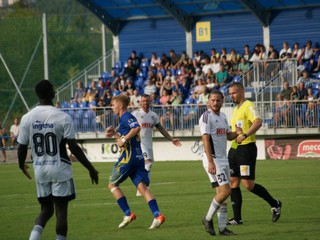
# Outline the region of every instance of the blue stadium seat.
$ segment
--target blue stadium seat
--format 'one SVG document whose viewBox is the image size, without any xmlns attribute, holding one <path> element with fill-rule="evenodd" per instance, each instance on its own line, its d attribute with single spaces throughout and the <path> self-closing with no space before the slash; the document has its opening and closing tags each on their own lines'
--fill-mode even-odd
<svg viewBox="0 0 320 240">
<path fill-rule="evenodd" d="M 100 76 L 102 76 L 100 77 L 104 79 L 104 81 L 109 78 L 109 73 L 107 72 L 102 72 Z"/>
<path fill-rule="evenodd" d="M 315 77 L 316 79 L 320 79 L 320 71 L 318 72 L 317 72 Z"/>
<path fill-rule="evenodd" d="M 69 108 L 69 103 L 67 102 L 62 102 L 61 104 L 61 108 Z"/>
</svg>

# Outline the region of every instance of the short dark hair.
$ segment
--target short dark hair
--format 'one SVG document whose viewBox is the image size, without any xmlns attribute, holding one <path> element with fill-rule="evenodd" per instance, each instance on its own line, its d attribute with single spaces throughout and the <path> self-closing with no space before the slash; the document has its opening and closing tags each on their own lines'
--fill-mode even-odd
<svg viewBox="0 0 320 240">
<path fill-rule="evenodd" d="M 55 97 L 55 93 L 54 88 L 50 81 L 48 80 L 41 80 L 40 83 L 39 81 L 35 87 L 35 91 L 39 99 L 46 99 L 51 100 Z"/>
<path fill-rule="evenodd" d="M 224 96 L 222 92 L 218 90 L 214 89 L 216 90 L 212 90 L 210 93 L 210 95 L 217 95 L 221 96 L 222 100 L 224 99 Z"/>
<path fill-rule="evenodd" d="M 236 87 L 240 89 L 244 90 L 244 87 L 242 83 L 238 82 L 234 82 L 230 84 L 229 87 L 229 88 L 234 87 Z"/>
</svg>

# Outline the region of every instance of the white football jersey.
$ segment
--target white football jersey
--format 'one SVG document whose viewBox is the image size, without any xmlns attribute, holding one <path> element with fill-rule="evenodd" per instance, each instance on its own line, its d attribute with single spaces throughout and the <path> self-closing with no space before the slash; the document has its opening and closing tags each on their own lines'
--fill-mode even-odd
<svg viewBox="0 0 320 240">
<path fill-rule="evenodd" d="M 70 116 L 59 109 L 55 107 L 47 105 L 42 105 L 36 107 L 22 117 L 20 125 L 18 140 L 19 144 L 26 145 L 30 144 L 36 183 L 37 182 L 41 183 L 52 182 L 61 182 L 72 178 L 71 162 L 67 154 L 66 145 L 66 139 L 75 139 L 75 133 L 72 120 Z"/>
<path fill-rule="evenodd" d="M 229 125 L 225 113 L 220 112 L 219 116 L 210 110 L 208 110 L 203 113 L 199 120 L 200 131 L 201 135 L 205 134 L 209 134 L 210 136 L 212 151 L 213 157 L 216 164 L 228 164 L 227 151 L 227 133 L 232 132 Z M 204 155 L 206 158 L 205 154 Z"/>
<path fill-rule="evenodd" d="M 148 113 L 147 113 L 140 108 L 140 109 L 135 110 L 132 114 L 135 116 L 138 122 L 141 127 L 140 135 L 141 139 L 141 144 L 148 148 L 152 148 L 152 135 L 153 127 L 158 124 L 160 124 L 159 117 L 156 113 L 150 110 L 149 111 Z"/>
</svg>

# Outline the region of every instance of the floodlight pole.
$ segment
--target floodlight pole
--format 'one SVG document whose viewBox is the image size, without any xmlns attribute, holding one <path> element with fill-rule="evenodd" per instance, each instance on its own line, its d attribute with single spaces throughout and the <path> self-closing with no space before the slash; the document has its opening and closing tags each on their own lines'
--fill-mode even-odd
<svg viewBox="0 0 320 240">
<path fill-rule="evenodd" d="M 49 80 L 49 75 L 48 58 L 48 52 L 47 35 L 47 28 L 46 15 L 47 14 L 43 13 L 42 21 L 43 39 L 43 46 L 44 64 L 44 79 Z"/>
<path fill-rule="evenodd" d="M 102 27 L 101 25 L 102 31 L 101 29 L 102 37 L 102 51 L 103 67 L 103 72 L 106 72 L 106 38 L 105 27 L 103 23 L 102 22 Z"/>
<path fill-rule="evenodd" d="M 9 69 L 0 52 L 0 57 L 10 77 L 14 85 L 22 100 L 27 110 L 29 111 L 29 108 L 19 88 L 17 84 L 16 83 L 16 82 Z"/>
</svg>

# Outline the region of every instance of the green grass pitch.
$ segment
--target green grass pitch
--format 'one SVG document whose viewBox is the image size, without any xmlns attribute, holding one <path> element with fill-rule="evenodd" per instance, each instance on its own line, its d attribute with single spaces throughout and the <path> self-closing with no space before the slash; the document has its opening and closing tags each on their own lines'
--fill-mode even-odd
<svg viewBox="0 0 320 240">
<path fill-rule="evenodd" d="M 130 206 L 137 216 L 137 220 L 130 224 L 124 229 L 118 229 L 118 225 L 122 220 L 123 214 L 110 193 L 106 188 L 109 173 L 113 164 L 109 163 L 94 163 L 100 174 L 100 183 L 96 186 L 91 184 L 87 171 L 78 163 L 73 164 L 75 182 L 77 191 L 77 199 L 71 202 L 69 206 L 69 225 L 68 240 L 106 239 L 155 240 L 161 239 L 168 240 L 190 239 L 195 240 L 209 239 L 213 237 L 205 232 L 201 220 L 208 208 L 213 195 L 211 187 L 200 161 L 157 162 L 153 167 L 151 190 L 157 199 L 160 209 L 166 217 L 166 222 L 157 230 L 148 230 L 153 218 L 144 199 L 135 196 L 135 190 L 130 180 L 123 183 L 122 188 L 126 195 Z M 304 160 L 268 161 L 257 161 L 256 182 L 266 187 L 272 195 L 281 200 L 283 204 L 282 216 L 277 223 L 271 223 L 271 210 L 266 202 L 242 188 L 243 198 L 243 215 L 244 225 L 230 227 L 237 235 L 232 239 L 243 240 L 264 240 L 268 239 L 277 240 L 307 240 L 320 239 L 320 203 L 319 185 L 320 179 L 319 170 L 320 160 Z M 39 205 L 37 201 L 34 180 L 28 180 L 18 168 L 18 164 L 1 164 L 0 169 L 0 210 L 1 216 L 0 225 L 1 239 L 8 240 L 28 239 L 29 234 L 39 210 Z M 53 217 L 47 225 L 41 239 L 55 239 L 55 218 Z M 228 206 L 229 216 L 233 215 L 229 199 Z M 216 236 L 215 239 L 221 239 L 226 237 Z M 31 166 L 29 171 L 33 171 Z"/>
</svg>

